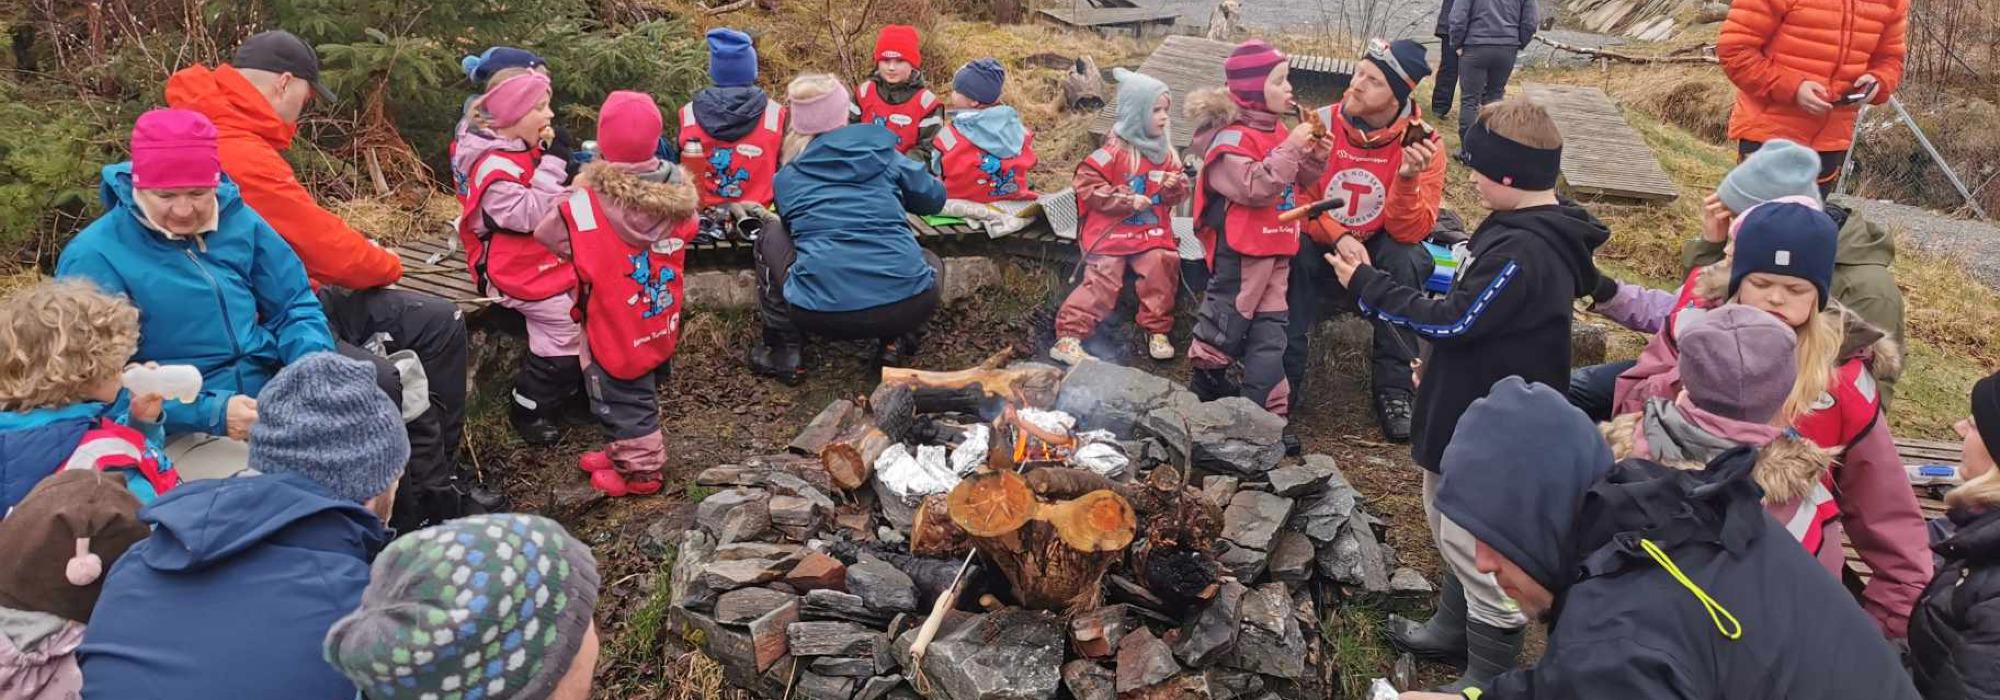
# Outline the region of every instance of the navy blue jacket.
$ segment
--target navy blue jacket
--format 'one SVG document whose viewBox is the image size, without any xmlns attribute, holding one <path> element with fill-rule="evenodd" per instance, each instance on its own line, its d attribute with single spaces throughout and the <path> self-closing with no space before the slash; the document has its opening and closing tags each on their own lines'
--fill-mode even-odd
<svg viewBox="0 0 2000 700">
<path fill-rule="evenodd" d="M 18 412 L 0 412 L 0 517 L 28 494 L 36 484 L 59 469 L 66 463 L 86 432 L 105 408 L 102 404 L 90 403 L 65 408 Z"/>
<path fill-rule="evenodd" d="M 774 177 L 776 202 L 798 253 L 785 284 L 784 297 L 793 306 L 820 312 L 855 311 L 903 301 L 929 290 L 935 283 L 933 270 L 928 266 L 904 212 L 936 215 L 947 200 L 943 183 L 896 150 L 897 137 L 885 127 L 855 123 L 820 135 Z"/>
<path fill-rule="evenodd" d="M 199 481 L 179 487 L 139 513 L 154 533 L 130 549 L 111 567 L 79 653 L 86 699 L 209 700 L 219 698 L 287 698 L 301 700 L 354 700 L 355 686 L 323 659 L 323 637 L 334 622 L 356 608 L 369 579 L 369 564 L 389 538 L 378 516 L 354 502 L 339 499 L 303 476 L 282 474 Z"/>
</svg>

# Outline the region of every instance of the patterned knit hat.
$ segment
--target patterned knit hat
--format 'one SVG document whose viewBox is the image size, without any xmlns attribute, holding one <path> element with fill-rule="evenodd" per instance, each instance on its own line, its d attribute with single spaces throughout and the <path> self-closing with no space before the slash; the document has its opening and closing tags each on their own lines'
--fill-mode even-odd
<svg viewBox="0 0 2000 700">
<path fill-rule="evenodd" d="M 376 559 L 360 607 L 330 628 L 324 644 L 325 657 L 370 699 L 381 700 L 457 697 L 497 700 L 546 698 L 568 671 L 591 624 L 601 580 L 591 550 L 550 519 L 522 514 L 476 515 L 418 531 L 392 542 Z"/>
</svg>

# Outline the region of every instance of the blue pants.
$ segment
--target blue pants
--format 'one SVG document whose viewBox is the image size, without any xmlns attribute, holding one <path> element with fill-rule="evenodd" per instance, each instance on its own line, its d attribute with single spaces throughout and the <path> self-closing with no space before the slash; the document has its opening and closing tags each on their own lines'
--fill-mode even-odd
<svg viewBox="0 0 2000 700">
<path fill-rule="evenodd" d="M 1587 414 L 1595 422 L 1609 421 L 1612 417 L 1616 377 L 1635 366 L 1636 361 L 1620 361 L 1579 368 L 1572 372 L 1567 396 L 1570 403 Z"/>
</svg>

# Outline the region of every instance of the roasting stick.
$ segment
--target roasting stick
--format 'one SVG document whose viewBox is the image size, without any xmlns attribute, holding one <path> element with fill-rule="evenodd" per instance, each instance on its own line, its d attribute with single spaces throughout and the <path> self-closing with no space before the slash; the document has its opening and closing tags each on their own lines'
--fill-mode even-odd
<svg viewBox="0 0 2000 700">
<path fill-rule="evenodd" d="M 941 627 L 947 612 L 951 609 L 962 590 L 967 573 L 976 554 L 976 550 L 968 553 L 952 583 L 938 598 L 925 622 L 919 630 L 911 647 L 912 678 L 917 689 L 927 697 L 931 691 L 930 684 L 923 670 L 923 662 L 929 645 Z"/>
</svg>

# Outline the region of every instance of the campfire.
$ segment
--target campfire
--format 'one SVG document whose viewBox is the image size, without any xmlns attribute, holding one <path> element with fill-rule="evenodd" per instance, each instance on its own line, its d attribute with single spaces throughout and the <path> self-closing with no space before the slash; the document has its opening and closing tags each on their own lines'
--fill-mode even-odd
<svg viewBox="0 0 2000 700">
<path fill-rule="evenodd" d="M 870 396 L 833 401 L 780 453 L 704 470 L 696 483 L 721 489 L 698 504 L 695 528 L 684 533 L 670 577 L 673 622 L 681 637 L 719 661 L 732 685 L 767 698 L 1157 698 L 1322 697 L 1335 673 L 1319 641 L 1320 615 L 1351 595 L 1427 595 L 1430 587 L 1414 570 L 1398 569 L 1375 520 L 1329 456 L 1286 462 L 1279 439 L 1283 421 L 1242 398 L 1201 403 L 1181 387 L 1139 370 L 1091 361 L 1069 371 L 1034 363 L 1010 363 L 1005 352 L 976 367 L 946 373 L 887 367 Z"/>
</svg>

